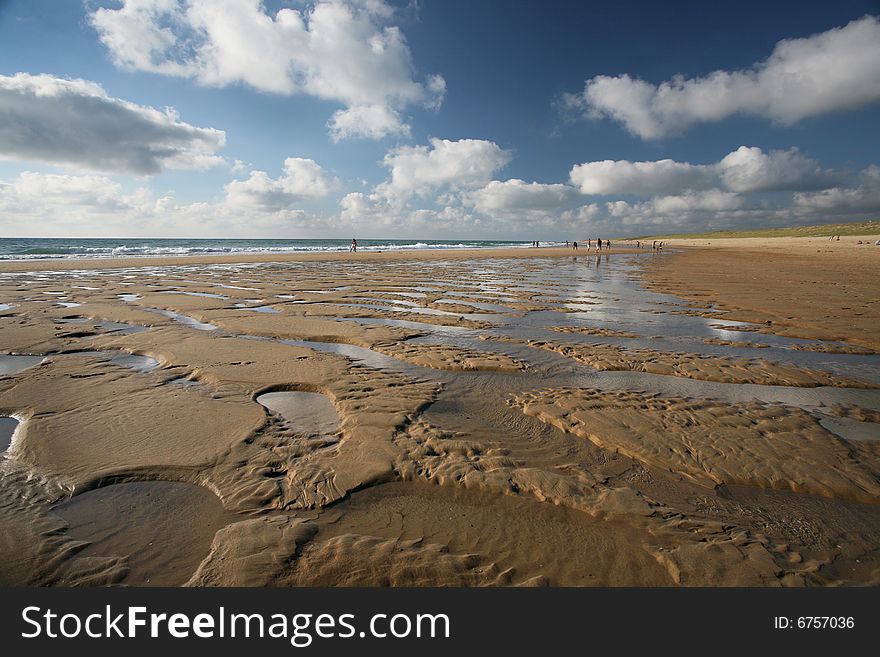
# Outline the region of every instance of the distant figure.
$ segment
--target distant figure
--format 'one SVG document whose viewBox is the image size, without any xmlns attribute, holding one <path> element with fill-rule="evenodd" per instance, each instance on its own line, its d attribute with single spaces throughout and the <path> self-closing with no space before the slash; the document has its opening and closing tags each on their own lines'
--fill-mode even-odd
<svg viewBox="0 0 880 657">
<path fill-rule="evenodd" d="M 358 244 L 357 245 L 357 240 L 353 238 L 351 244 L 350 248 L 350 252 L 356 252 Z"/>
<path fill-rule="evenodd" d="M 652 243 L 652 251 L 656 251 L 657 249 L 657 243 L 655 239 Z"/>
<path fill-rule="evenodd" d="M 592 243 L 591 238 L 588 238 L 588 249 L 592 248 Z"/>
<path fill-rule="evenodd" d="M 658 252 L 662 251 L 663 246 L 663 242 L 661 241 L 658 246 L 657 249 Z"/>
<path fill-rule="evenodd" d="M 836 241 L 840 241 L 840 236 L 839 234 L 836 238 Z"/>
<path fill-rule="evenodd" d="M 596 251 L 598 254 L 601 250 L 602 248 L 602 242 L 601 238 L 598 238 L 597 241 Z"/>
<path fill-rule="evenodd" d="M 641 249 L 641 246 L 640 241 L 637 240 L 637 249 Z"/>
<path fill-rule="evenodd" d="M 605 245 L 606 250 L 610 250 L 611 246 L 610 240 L 606 240 Z"/>
<path fill-rule="evenodd" d="M 578 245 L 577 241 L 574 241 L 573 244 L 573 250 L 578 250 Z"/>
<path fill-rule="evenodd" d="M 566 240 L 565 243 L 565 247 L 568 248 L 569 244 L 568 240 Z"/>
</svg>

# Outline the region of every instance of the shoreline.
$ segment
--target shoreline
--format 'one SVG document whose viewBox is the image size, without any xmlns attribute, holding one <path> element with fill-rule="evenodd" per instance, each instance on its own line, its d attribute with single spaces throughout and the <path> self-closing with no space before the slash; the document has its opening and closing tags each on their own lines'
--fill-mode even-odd
<svg viewBox="0 0 880 657">
<path fill-rule="evenodd" d="M 263 263 L 312 262 L 360 262 L 369 261 L 382 262 L 389 261 L 454 260 L 510 258 L 596 256 L 595 250 L 584 248 L 577 251 L 564 247 L 511 247 L 507 248 L 431 249 L 403 251 L 323 252 L 300 252 L 284 254 L 268 253 L 214 255 L 146 256 L 120 258 L 69 258 L 0 261 L 0 273 L 34 271 L 54 271 L 116 269 L 143 267 Z M 651 254 L 650 249 L 616 248 L 603 250 L 600 255 L 615 254 Z"/>
</svg>

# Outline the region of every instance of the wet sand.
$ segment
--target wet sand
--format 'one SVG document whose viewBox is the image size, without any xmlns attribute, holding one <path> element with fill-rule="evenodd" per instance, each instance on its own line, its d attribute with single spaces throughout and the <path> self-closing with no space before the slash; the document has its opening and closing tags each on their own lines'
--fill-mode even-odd
<svg viewBox="0 0 880 657">
<path fill-rule="evenodd" d="M 880 309 L 878 305 L 877 281 L 880 277 L 880 246 L 873 245 L 880 236 L 842 236 L 838 242 L 824 238 L 742 238 L 707 240 L 669 240 L 669 247 L 683 250 L 673 258 L 656 259 L 656 263 L 647 269 L 647 279 L 653 288 L 703 303 L 711 302 L 729 319 L 765 324 L 765 330 L 780 335 L 849 342 L 880 352 Z"/>
<path fill-rule="evenodd" d="M 840 243 L 698 246 L 658 255 L 624 248 L 600 256 L 557 249 L 83 261 L 0 263 L 0 415 L 20 420 L 12 446 L 0 458 L 0 582 L 13 585 L 402 586 L 862 585 L 880 583 L 880 343 L 871 287 L 877 255 L 842 239 Z M 749 277 L 729 277 L 732 266 L 748 263 Z"/>
</svg>

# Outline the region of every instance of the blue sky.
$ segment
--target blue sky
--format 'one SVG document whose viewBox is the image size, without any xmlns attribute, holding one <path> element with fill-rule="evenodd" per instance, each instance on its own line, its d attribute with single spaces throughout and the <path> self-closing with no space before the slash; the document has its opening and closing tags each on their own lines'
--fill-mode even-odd
<svg viewBox="0 0 880 657">
<path fill-rule="evenodd" d="M 876 2 L 544 2 L 325 0 L 317 2 L 172 0 L 100 1 L 0 0 L 0 236 L 285 237 L 362 237 L 564 239 L 874 219 L 880 211 L 880 5 Z"/>
</svg>

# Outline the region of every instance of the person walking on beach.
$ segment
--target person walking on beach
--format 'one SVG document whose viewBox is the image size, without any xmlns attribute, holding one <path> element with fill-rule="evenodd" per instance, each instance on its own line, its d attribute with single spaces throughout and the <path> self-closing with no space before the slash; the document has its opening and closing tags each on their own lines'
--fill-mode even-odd
<svg viewBox="0 0 880 657">
<path fill-rule="evenodd" d="M 573 250 L 578 250 L 578 245 L 577 241 L 574 241 L 573 244 Z"/>
<path fill-rule="evenodd" d="M 351 244 L 350 248 L 350 252 L 356 252 L 357 250 L 357 240 L 353 238 Z"/>
<path fill-rule="evenodd" d="M 611 246 L 610 240 L 606 240 L 605 244 L 605 248 L 606 250 L 610 250 Z"/>
<path fill-rule="evenodd" d="M 597 240 L 596 251 L 598 253 L 600 253 L 602 248 L 602 242 L 601 238 L 598 238 Z"/>
</svg>

